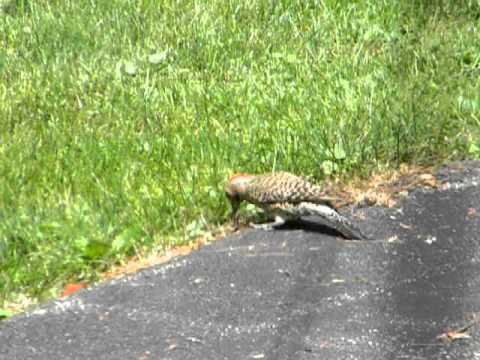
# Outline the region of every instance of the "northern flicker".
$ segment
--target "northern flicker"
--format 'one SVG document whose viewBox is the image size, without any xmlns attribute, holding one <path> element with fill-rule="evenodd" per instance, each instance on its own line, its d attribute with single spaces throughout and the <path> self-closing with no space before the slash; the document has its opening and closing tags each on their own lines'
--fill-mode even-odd
<svg viewBox="0 0 480 360">
<path fill-rule="evenodd" d="M 299 219 L 303 216 L 315 215 L 320 217 L 329 225 L 348 239 L 365 239 L 361 232 L 345 217 L 337 212 L 332 204 L 331 200 L 319 186 L 313 184 L 298 176 L 285 172 L 278 172 L 269 174 L 258 175 L 246 174 L 236 174 L 230 178 L 225 190 L 232 207 L 232 216 L 236 227 L 238 227 L 237 211 L 242 201 L 251 203 L 261 208 L 276 221 L 259 225 L 252 225 L 256 228 L 270 230 L 285 223 L 286 221 Z"/>
</svg>

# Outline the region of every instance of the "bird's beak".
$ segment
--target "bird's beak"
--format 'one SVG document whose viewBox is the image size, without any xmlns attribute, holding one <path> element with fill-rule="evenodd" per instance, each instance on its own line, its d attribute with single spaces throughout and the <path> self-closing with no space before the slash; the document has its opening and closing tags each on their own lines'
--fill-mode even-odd
<svg viewBox="0 0 480 360">
<path fill-rule="evenodd" d="M 239 226 L 239 220 L 238 211 L 240 203 L 239 201 L 234 199 L 230 199 L 231 204 L 232 208 L 232 215 L 231 213 L 232 220 L 234 227 L 234 231 L 238 230 Z"/>
</svg>

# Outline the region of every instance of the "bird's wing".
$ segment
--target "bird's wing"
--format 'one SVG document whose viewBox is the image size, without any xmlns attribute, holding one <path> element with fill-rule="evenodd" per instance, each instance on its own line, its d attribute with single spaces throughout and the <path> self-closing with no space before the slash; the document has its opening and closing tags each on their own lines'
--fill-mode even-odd
<svg viewBox="0 0 480 360">
<path fill-rule="evenodd" d="M 259 176 L 250 184 L 249 192 L 249 196 L 252 201 L 259 204 L 280 203 L 292 203 L 309 202 L 321 204 L 326 204 L 332 206 L 331 202 L 334 198 L 329 198 L 319 186 L 312 184 L 301 177 L 286 173 L 274 173 L 274 174 Z"/>
</svg>

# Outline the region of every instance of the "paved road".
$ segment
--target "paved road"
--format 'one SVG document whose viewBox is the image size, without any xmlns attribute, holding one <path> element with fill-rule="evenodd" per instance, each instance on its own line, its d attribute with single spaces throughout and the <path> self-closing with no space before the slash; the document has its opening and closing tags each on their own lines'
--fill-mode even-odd
<svg viewBox="0 0 480 360">
<path fill-rule="evenodd" d="M 398 209 L 371 208 L 356 210 L 357 214 L 366 218 L 359 224 L 364 232 L 377 240 L 359 242 L 346 241 L 324 233 L 322 226 L 269 232 L 249 231 L 210 245 L 188 256 L 124 279 L 111 282 L 77 294 L 66 300 L 53 302 L 33 312 L 16 317 L 0 325 L 0 359 L 244 359 L 480 359 L 480 324 L 470 330 L 471 338 L 444 343 L 435 338 L 449 329 L 460 328 L 469 323 L 480 310 L 480 248 L 478 238 L 480 223 L 480 164 L 471 162 L 462 170 L 442 170 L 439 175 L 444 191 L 415 190 Z"/>
</svg>

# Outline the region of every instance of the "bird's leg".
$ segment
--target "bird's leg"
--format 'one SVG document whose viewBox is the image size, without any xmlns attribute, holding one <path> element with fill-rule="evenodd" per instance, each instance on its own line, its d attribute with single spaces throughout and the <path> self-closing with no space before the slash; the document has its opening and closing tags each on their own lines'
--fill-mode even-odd
<svg viewBox="0 0 480 360">
<path fill-rule="evenodd" d="M 277 227 L 282 226 L 287 221 L 282 217 L 277 215 L 276 217 L 275 215 L 275 221 L 267 223 L 261 224 L 256 224 L 250 223 L 250 226 L 255 229 L 265 230 L 266 231 L 270 231 L 276 228 Z"/>
</svg>

